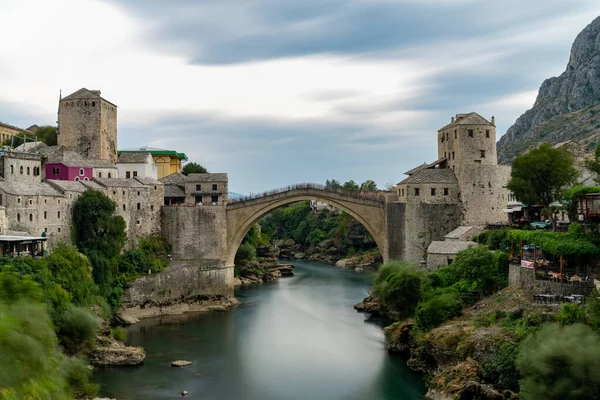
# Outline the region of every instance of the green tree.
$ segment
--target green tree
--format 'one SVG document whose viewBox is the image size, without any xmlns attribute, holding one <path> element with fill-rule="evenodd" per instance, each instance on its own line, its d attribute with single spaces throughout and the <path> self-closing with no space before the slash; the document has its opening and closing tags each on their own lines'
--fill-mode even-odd
<svg viewBox="0 0 600 400">
<path fill-rule="evenodd" d="M 350 180 L 350 181 L 345 182 L 341 188 L 347 191 L 359 192 L 360 191 L 360 187 L 356 184 L 354 180 Z"/>
<path fill-rule="evenodd" d="M 520 395 L 523 400 L 558 400 L 569 399 L 573 400 L 596 399 L 600 397 L 600 338 L 587 326 L 580 324 L 569 325 L 562 327 L 555 324 L 543 326 L 536 334 L 528 336 L 521 344 L 516 364 L 522 377 Z"/>
<path fill-rule="evenodd" d="M 34 133 L 29 133 L 21 134 L 12 138 L 7 139 L 2 142 L 2 146 L 10 146 L 17 147 L 23 144 L 25 140 L 28 142 L 39 141 L 44 142 L 46 145 L 51 146 L 57 145 L 57 128 L 53 126 L 42 126 Z"/>
<path fill-rule="evenodd" d="M 337 179 L 334 179 L 330 180 L 326 180 L 325 187 L 328 189 L 341 189 L 342 187 L 342 186 L 339 181 L 335 180 Z"/>
<path fill-rule="evenodd" d="M 511 178 L 508 184 L 508 189 L 513 192 L 518 200 L 529 205 L 543 205 L 545 209 L 549 210 L 550 204 L 562 198 L 565 190 L 577 181 L 578 173 L 574 166 L 573 157 L 565 148 L 556 149 L 550 143 L 545 143 L 523 155 L 516 157 L 512 164 Z M 556 220 L 554 213 L 546 211 L 552 222 L 555 230 Z"/>
<path fill-rule="evenodd" d="M 182 174 L 187 176 L 188 175 L 194 173 L 206 173 L 208 172 L 205 167 L 199 164 L 192 162 L 188 162 L 190 163 L 185 164 L 182 169 Z"/>
<path fill-rule="evenodd" d="M 73 246 L 69 246 L 65 244 L 59 244 L 45 260 L 50 271 L 55 281 L 71 295 L 71 300 L 75 305 L 84 306 L 92 305 L 95 301 L 95 297 L 97 290 L 92 274 L 92 267 L 87 257 L 82 254 Z"/>
<path fill-rule="evenodd" d="M 594 176 L 594 180 L 599 183 L 600 183 L 600 145 L 597 145 L 595 149 L 594 155 L 594 159 L 587 159 L 585 162 L 585 166 Z"/>
<path fill-rule="evenodd" d="M 367 180 L 360 185 L 360 191 L 363 192 L 374 192 L 378 190 L 377 187 L 376 183 L 372 180 Z"/>
<path fill-rule="evenodd" d="M 424 291 L 424 274 L 416 269 L 413 265 L 407 263 L 397 262 L 385 263 L 380 269 L 374 279 L 373 292 L 389 308 L 399 313 L 400 318 L 406 318 L 412 316 L 416 309 L 419 302 L 423 299 Z"/>
<path fill-rule="evenodd" d="M 504 280 L 502 274 L 498 271 L 499 265 L 496 255 L 484 246 L 474 246 L 459 252 L 451 266 L 456 271 L 458 279 L 467 282 L 473 290 L 477 290 L 481 297 L 490 294 L 500 286 Z"/>
<path fill-rule="evenodd" d="M 113 259 L 119 255 L 126 240 L 125 228 L 126 224 L 124 220 L 121 216 L 114 215 L 116 207 L 115 203 L 100 191 L 92 190 L 88 190 L 83 195 L 78 198 L 73 207 L 73 241 L 81 252 L 85 253 L 91 250 L 98 251 L 103 255 L 109 259 Z"/>
</svg>

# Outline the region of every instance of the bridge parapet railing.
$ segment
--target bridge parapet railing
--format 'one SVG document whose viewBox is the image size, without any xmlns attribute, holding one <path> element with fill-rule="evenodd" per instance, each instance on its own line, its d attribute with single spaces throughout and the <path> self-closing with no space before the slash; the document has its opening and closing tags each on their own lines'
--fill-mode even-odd
<svg viewBox="0 0 600 400">
<path fill-rule="evenodd" d="M 286 186 L 271 190 L 258 193 L 252 193 L 249 195 L 238 198 L 229 198 L 229 203 L 237 203 L 245 201 L 257 199 L 295 190 L 310 189 L 315 189 L 331 193 L 339 194 L 382 203 L 386 202 L 384 196 L 378 192 L 358 192 L 350 191 L 339 188 L 332 188 L 322 184 L 312 183 L 300 183 L 297 184 Z"/>
</svg>

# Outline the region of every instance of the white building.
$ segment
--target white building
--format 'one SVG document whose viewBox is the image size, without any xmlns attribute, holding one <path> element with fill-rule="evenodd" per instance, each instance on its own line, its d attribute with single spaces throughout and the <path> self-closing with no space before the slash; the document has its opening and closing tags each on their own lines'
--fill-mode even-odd
<svg viewBox="0 0 600 400">
<path fill-rule="evenodd" d="M 143 178 L 151 178 L 156 180 L 158 176 L 158 168 L 150 152 L 136 153 L 130 153 L 124 152 L 119 155 L 117 162 L 118 176 L 121 178 L 132 178 L 136 177 Z"/>
</svg>

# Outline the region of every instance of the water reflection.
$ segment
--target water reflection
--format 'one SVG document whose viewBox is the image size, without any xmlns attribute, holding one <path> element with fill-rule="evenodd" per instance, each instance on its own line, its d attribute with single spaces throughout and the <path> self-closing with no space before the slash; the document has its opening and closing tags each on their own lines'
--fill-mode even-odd
<svg viewBox="0 0 600 400">
<path fill-rule="evenodd" d="M 407 370 L 404 360 L 387 355 L 383 334 L 378 324 L 364 323 L 367 316 L 354 311 L 351 306 L 365 296 L 370 284 L 370 275 L 307 262 L 296 262 L 296 275 L 271 284 L 256 285 L 239 289 L 236 296 L 244 304 L 231 312 L 188 315 L 148 320 L 129 328 L 131 344 L 144 346 L 148 355 L 146 362 L 140 367 L 101 369 L 96 374 L 96 380 L 103 384 L 102 395 L 120 399 L 158 399 L 179 398 L 181 390 L 187 390 L 193 399 L 345 399 L 418 399 L 424 394 L 423 379 Z M 168 367 L 174 359 L 185 359 L 195 362 L 191 366 L 179 369 Z"/>
</svg>

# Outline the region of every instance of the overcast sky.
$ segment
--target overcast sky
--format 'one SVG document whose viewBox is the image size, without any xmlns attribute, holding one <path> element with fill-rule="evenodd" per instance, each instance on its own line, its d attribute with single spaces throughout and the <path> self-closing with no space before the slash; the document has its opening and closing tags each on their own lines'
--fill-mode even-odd
<svg viewBox="0 0 600 400">
<path fill-rule="evenodd" d="M 565 70 L 571 45 L 577 34 L 600 13 L 598 0 L 224 0 L 0 0 L 0 121 L 19 126 L 55 124 L 59 89 L 65 96 L 80 88 L 100 89 L 104 98 L 118 105 L 118 131 L 119 149 L 146 145 L 185 152 L 191 161 L 200 162 L 212 172 L 228 172 L 231 190 L 241 193 L 257 192 L 299 182 L 323 182 L 329 178 L 361 182 L 371 178 L 381 186 L 402 180 L 404 171 L 436 158 L 436 132 L 454 114 L 475 111 L 488 118 L 495 114 L 499 138 L 520 114 L 532 106 L 541 81 Z"/>
</svg>

